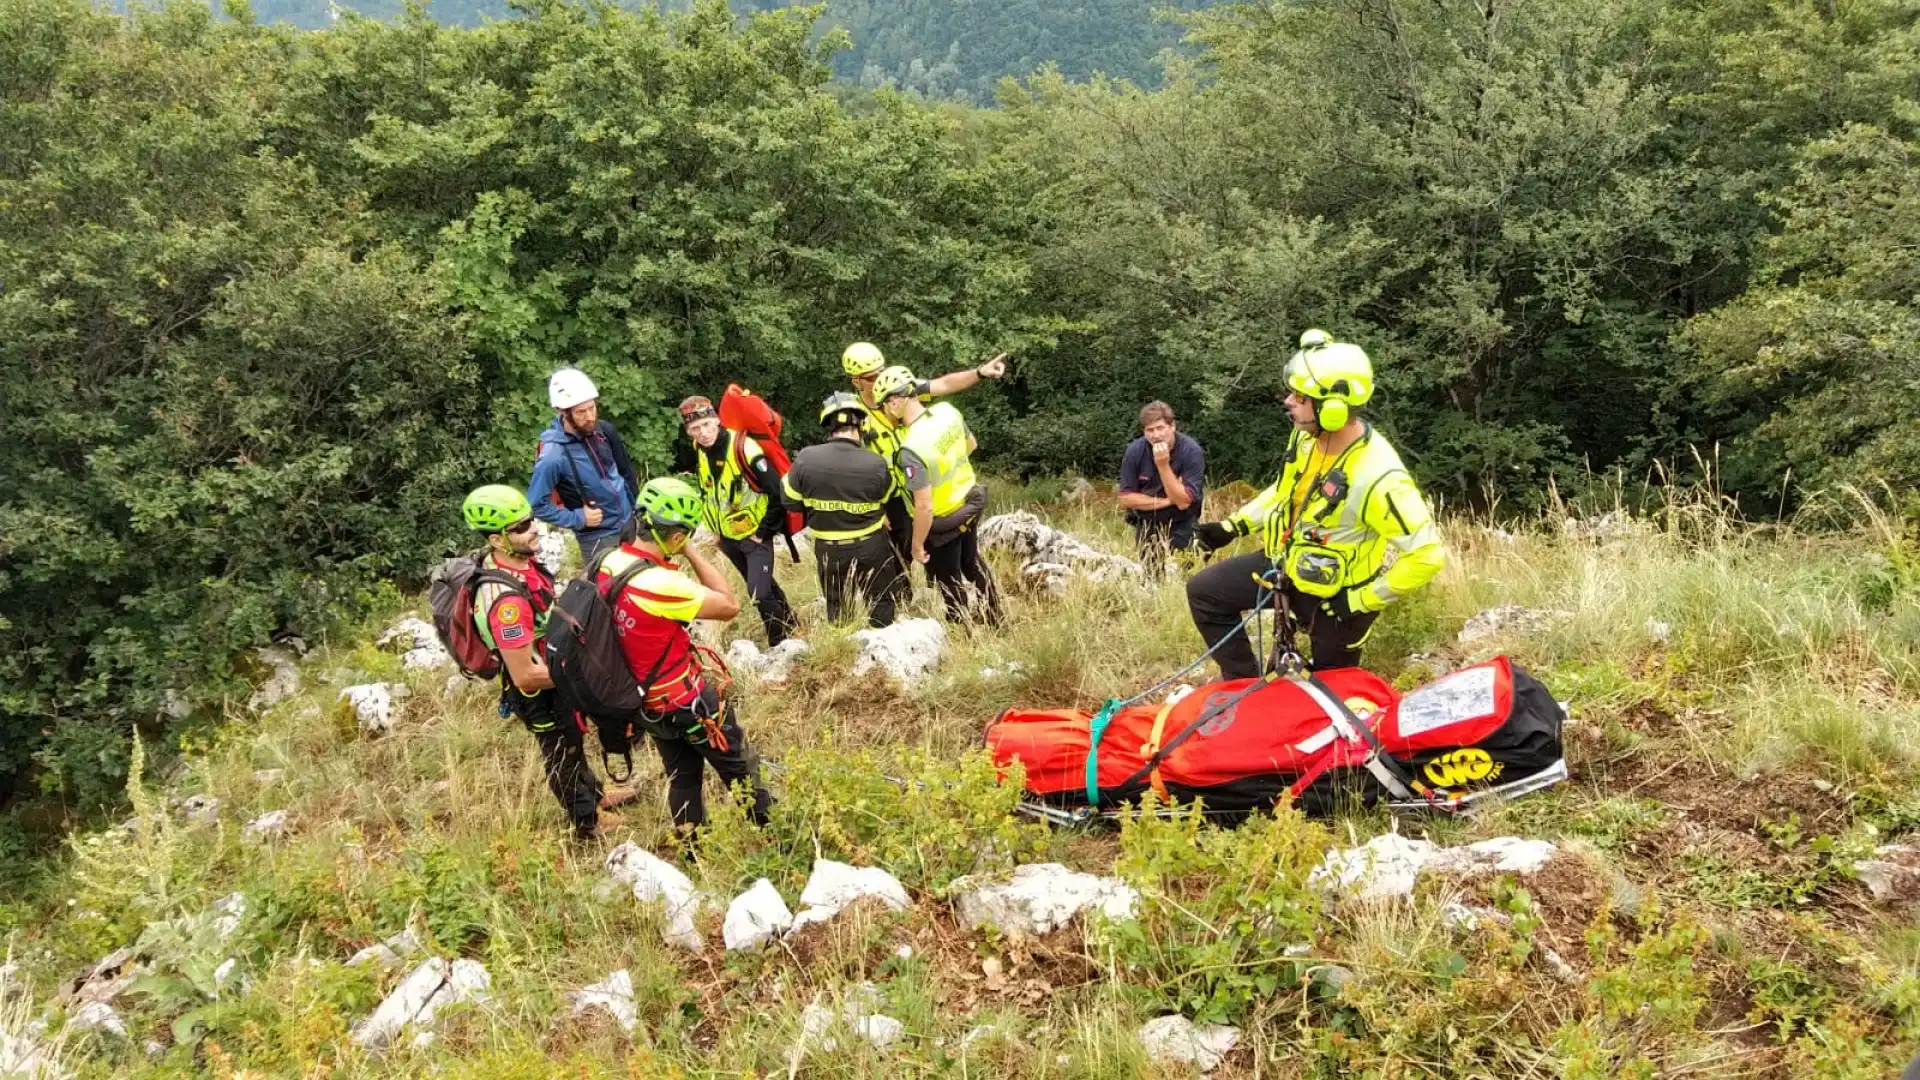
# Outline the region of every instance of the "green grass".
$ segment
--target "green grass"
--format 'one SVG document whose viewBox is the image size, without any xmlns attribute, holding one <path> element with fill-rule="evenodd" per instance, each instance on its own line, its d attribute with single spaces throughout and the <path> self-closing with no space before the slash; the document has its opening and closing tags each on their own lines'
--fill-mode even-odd
<svg viewBox="0 0 1920 1080">
<path fill-rule="evenodd" d="M 403 679 L 394 657 L 363 643 L 377 627 L 322 644 L 306 664 L 308 692 L 261 717 L 238 717 L 189 751 L 185 773 L 132 786 L 137 835 L 89 831 L 56 857 L 34 859 L 0 843 L 0 866 L 23 868 L 4 905 L 7 946 L 43 1004 L 61 980 L 157 921 L 193 916 L 234 890 L 252 905 L 234 940 L 174 947 L 169 968 L 182 980 L 231 955 L 244 976 L 215 1001 L 159 986 L 122 1000 L 133 1041 L 74 1035 L 63 1053 L 84 1076 L 719 1076 L 1162 1077 L 1182 1074 L 1147 1063 L 1130 1031 L 1163 1010 L 1239 1024 L 1244 1042 L 1215 1076 L 1889 1076 L 1920 1036 L 1920 943 L 1905 913 L 1874 908 L 1848 871 L 1852 857 L 1920 827 L 1920 596 L 1912 538 L 1871 514 L 1847 534 L 1744 526 L 1702 502 L 1677 502 L 1624 539 L 1570 539 L 1561 517 L 1505 525 L 1449 520 L 1450 563 L 1436 583 L 1381 620 L 1369 663 L 1402 686 L 1427 678 L 1435 664 L 1509 653 L 1571 703 L 1569 785 L 1462 822 L 1401 822 L 1447 843 L 1510 833 L 1561 840 L 1574 855 L 1542 879 L 1432 887 L 1391 911 L 1317 907 L 1302 882 L 1321 851 L 1391 827 L 1380 811 L 1317 824 L 1288 815 L 1227 834 L 1193 821 L 1145 822 L 1119 833 L 1051 834 L 1007 814 L 1010 796 L 975 754 L 983 725 L 1006 706 L 1094 707 L 1181 666 L 1198 651 L 1178 576 L 1149 587 L 1078 582 L 1059 600 L 1024 593 L 1011 564 L 995 561 L 1010 611 L 1004 632 L 956 631 L 942 671 L 911 689 L 845 675 L 855 649 L 844 630 L 808 625 L 813 651 L 784 688 L 745 679 L 737 690 L 747 732 L 789 770 L 773 778 L 784 804 L 767 831 L 720 811 L 691 874 L 722 899 L 766 875 L 793 901 L 815 855 L 888 866 L 916 893 L 910 913 L 851 912 L 803 947 L 719 957 L 717 911 L 706 918 L 715 952 L 697 961 L 661 946 L 656 915 L 604 886 L 603 852 L 620 839 L 670 853 L 657 758 L 635 753 L 642 798 L 619 833 L 598 846 L 569 843 L 526 732 L 496 715 L 490 688 L 418 675 L 392 735 L 358 735 L 334 699 L 351 682 Z M 960 930 L 943 895 L 956 875 L 1044 858 L 1130 878 L 1147 898 L 1134 927 L 1090 927 L 1031 945 Z M 450 1019 L 432 1047 L 365 1056 L 345 1036 L 401 974 L 341 966 L 354 951 L 411 926 L 440 953 L 481 959 L 495 979 L 492 1004 Z M 807 1003 L 838 999 L 873 981 L 909 1035 L 885 1053 L 850 1039 L 796 1063 L 789 1053 Z M 999 491 L 1104 549 L 1129 553 L 1130 537 L 1103 497 L 1058 501 L 1061 485 Z M 633 974 L 641 1017 L 636 1036 L 569 1017 L 565 994 L 624 966 Z M 1473 614 L 1516 603 L 1558 615 L 1463 650 L 1453 637 Z M 292 812 L 295 835 L 281 846 L 244 844 L 239 825 L 273 808 Z M 1496 906 L 1515 921 L 1466 934 L 1445 924 L 1448 900 Z M 194 792 L 222 799 L 219 826 L 184 826 L 165 801 Z M 820 621 L 810 567 L 780 560 L 780 578 L 810 623 Z M 937 616 L 938 601 L 922 588 L 908 613 Z M 1566 982 L 1542 958 L 1547 947 L 1575 967 Z M 32 1015 L 15 1002 L 0 1028 L 15 1031 Z M 761 635 L 751 612 L 723 637 Z M 1306 961 L 1280 955 L 1296 939 L 1312 946 Z M 990 987 L 980 964 L 991 957 L 1006 974 Z"/>
</svg>

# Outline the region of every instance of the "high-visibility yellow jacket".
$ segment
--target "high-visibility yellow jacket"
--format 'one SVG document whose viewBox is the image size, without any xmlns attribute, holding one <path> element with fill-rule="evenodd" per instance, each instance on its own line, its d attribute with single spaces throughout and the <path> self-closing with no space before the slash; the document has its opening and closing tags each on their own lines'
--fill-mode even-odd
<svg viewBox="0 0 1920 1080">
<path fill-rule="evenodd" d="M 1445 546 L 1425 500 L 1394 448 L 1368 424 L 1359 439 L 1330 460 L 1320 452 L 1316 439 L 1296 431 L 1279 479 L 1227 518 L 1239 533 L 1260 532 L 1265 550 L 1298 589 L 1312 596 L 1332 596 L 1349 589 L 1361 589 L 1356 607 L 1375 612 L 1430 581 L 1446 562 Z M 1383 569 L 1390 548 L 1398 554 L 1391 566 Z"/>
<path fill-rule="evenodd" d="M 910 450 L 925 463 L 931 478 L 932 513 L 936 518 L 959 510 L 977 480 L 970 462 L 969 434 L 963 418 L 957 409 L 943 401 L 927 409 L 905 429 L 900 445 Z"/>
<path fill-rule="evenodd" d="M 696 453 L 699 485 L 704 496 L 707 525 L 730 540 L 740 540 L 754 534 L 765 517 L 768 501 L 765 495 L 754 488 L 745 475 L 744 468 L 764 453 L 755 441 L 741 432 L 722 430 L 722 436 L 726 441 L 720 457 L 721 464 L 717 472 L 705 451 Z"/>
</svg>

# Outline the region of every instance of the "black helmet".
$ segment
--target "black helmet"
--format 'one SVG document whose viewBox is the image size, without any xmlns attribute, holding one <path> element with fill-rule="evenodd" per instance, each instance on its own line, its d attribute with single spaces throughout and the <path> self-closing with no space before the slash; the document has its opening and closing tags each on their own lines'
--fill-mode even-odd
<svg viewBox="0 0 1920 1080">
<path fill-rule="evenodd" d="M 830 432 L 843 427 L 862 427 L 869 416 L 869 410 L 856 395 L 843 391 L 831 394 L 824 401 L 821 408 L 820 417 L 823 427 Z"/>
</svg>

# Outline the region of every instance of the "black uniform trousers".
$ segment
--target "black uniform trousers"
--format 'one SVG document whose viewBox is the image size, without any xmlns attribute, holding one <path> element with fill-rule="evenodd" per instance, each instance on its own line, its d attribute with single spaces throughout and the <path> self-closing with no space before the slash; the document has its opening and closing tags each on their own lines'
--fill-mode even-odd
<svg viewBox="0 0 1920 1080">
<path fill-rule="evenodd" d="M 849 542 L 815 539 L 815 553 L 820 585 L 830 621 L 839 622 L 856 598 L 864 598 L 868 612 L 868 626 L 877 628 L 891 625 L 895 620 L 898 601 L 908 588 L 906 573 L 888 534 L 884 528 Z"/>
<path fill-rule="evenodd" d="M 603 795 L 602 783 L 589 766 L 584 750 L 584 729 L 577 714 L 560 709 L 557 692 L 550 690 L 528 696 L 509 684 L 503 688 L 501 707 L 503 714 L 515 716 L 534 735 L 542 756 L 549 788 L 574 827 L 575 834 L 584 838 L 592 836 L 597 828 L 599 803 Z"/>
<path fill-rule="evenodd" d="M 774 801 L 761 779 L 758 755 L 749 744 L 731 702 L 722 707 L 712 687 L 705 687 L 694 703 L 654 719 L 675 735 L 652 737 L 666 773 L 668 806 L 674 825 L 698 829 L 706 820 L 703 785 L 705 765 L 710 765 L 731 794 L 742 780 L 750 785 L 747 807 L 748 816 L 755 825 L 764 825 Z M 713 716 L 719 712 L 719 729 L 728 746 L 722 751 L 709 739 L 697 743 L 678 734 L 700 723 L 701 716 Z"/>
<path fill-rule="evenodd" d="M 1259 677 L 1265 658 L 1255 658 L 1246 631 L 1239 626 L 1245 613 L 1260 603 L 1268 590 L 1255 579 L 1273 565 L 1263 551 L 1229 558 L 1205 568 L 1188 581 L 1187 591 L 1190 613 L 1197 629 L 1209 648 L 1224 641 L 1214 655 L 1223 679 Z M 1276 620 L 1275 632 L 1290 641 L 1295 629 L 1305 629 L 1310 643 L 1309 668 L 1317 670 L 1359 665 L 1362 645 L 1379 613 L 1360 613 L 1341 619 L 1330 618 L 1319 609 L 1320 599 L 1300 592 L 1290 581 L 1283 580 L 1279 590 L 1281 607 Z"/>
<path fill-rule="evenodd" d="M 1200 518 L 1198 504 L 1185 510 L 1169 507 L 1158 510 L 1127 510 L 1125 519 L 1133 528 L 1139 556 L 1150 574 L 1157 575 L 1170 551 L 1186 551 L 1195 548 L 1194 527 Z"/>
<path fill-rule="evenodd" d="M 913 519 L 911 505 L 904 496 L 896 495 L 885 502 L 884 507 L 887 525 L 885 531 L 890 545 L 894 551 L 902 569 L 913 566 L 911 546 Z"/>
<path fill-rule="evenodd" d="M 769 645 L 778 645 L 795 632 L 796 623 L 789 601 L 774 576 L 774 539 L 768 539 L 749 543 L 722 537 L 718 546 L 745 581 L 747 592 L 759 613 L 766 631 Z"/>
<path fill-rule="evenodd" d="M 958 622 L 971 617 L 991 626 L 1002 624 L 996 583 L 980 555 L 977 527 L 984 513 L 984 499 L 945 519 L 937 519 L 926 542 L 928 550 L 927 574 L 942 596 L 948 622 Z"/>
</svg>

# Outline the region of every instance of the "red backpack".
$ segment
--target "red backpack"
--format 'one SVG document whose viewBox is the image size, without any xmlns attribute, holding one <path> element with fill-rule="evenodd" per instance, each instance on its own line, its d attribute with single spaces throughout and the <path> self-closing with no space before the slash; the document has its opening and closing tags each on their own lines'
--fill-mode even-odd
<svg viewBox="0 0 1920 1080">
<path fill-rule="evenodd" d="M 431 575 L 429 600 L 437 635 L 461 672 L 470 677 L 489 679 L 500 674 L 500 662 L 497 654 L 481 635 L 475 616 L 474 599 L 479 586 L 490 583 L 502 585 L 524 597 L 531 608 L 532 599 L 522 580 L 503 571 L 484 566 L 485 549 L 468 555 L 446 559 Z"/>
<path fill-rule="evenodd" d="M 736 384 L 729 384 L 718 407 L 718 418 L 723 428 L 743 433 L 754 440 L 766 456 L 774 474 L 783 480 L 791 469 L 791 458 L 779 440 L 784 419 L 762 398 Z M 750 486 L 759 491 L 747 466 L 743 441 L 734 439 L 735 466 Z M 790 536 L 805 528 L 804 510 L 789 509 L 783 533 Z"/>
</svg>

